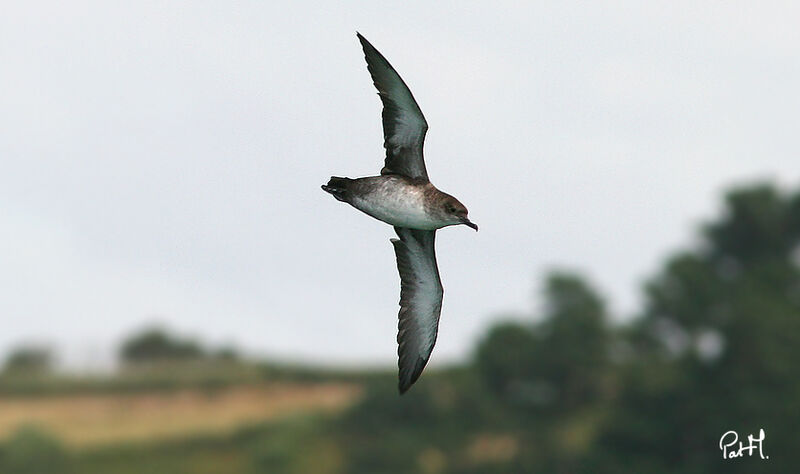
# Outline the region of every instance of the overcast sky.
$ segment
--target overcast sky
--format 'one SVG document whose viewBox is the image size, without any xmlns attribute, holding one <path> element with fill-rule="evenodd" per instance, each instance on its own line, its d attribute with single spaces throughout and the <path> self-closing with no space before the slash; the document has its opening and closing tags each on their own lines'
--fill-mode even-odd
<svg viewBox="0 0 800 474">
<path fill-rule="evenodd" d="M 0 352 L 26 341 L 50 342 L 75 366 L 99 365 L 127 333 L 155 320 L 213 343 L 232 342 L 254 354 L 325 363 L 394 363 L 399 288 L 389 227 L 333 199 L 318 188 L 332 175 L 357 177 L 378 173 L 383 159 L 380 107 L 354 33 L 360 30 L 392 63 L 412 89 L 430 125 L 425 155 L 432 182 L 467 205 L 480 233 L 461 226 L 439 231 L 436 250 L 446 292 L 434 365 L 467 356 L 484 329 L 500 315 L 535 309 L 542 276 L 553 266 L 582 270 L 606 294 L 615 313 L 624 318 L 637 310 L 641 281 L 654 273 L 665 254 L 693 243 L 697 224 L 718 214 L 721 192 L 733 184 L 768 178 L 790 187 L 800 185 L 800 32 L 798 3 L 747 2 L 746 8 L 726 2 L 370 2 L 191 2 L 6 2 L 0 18 Z"/>
</svg>

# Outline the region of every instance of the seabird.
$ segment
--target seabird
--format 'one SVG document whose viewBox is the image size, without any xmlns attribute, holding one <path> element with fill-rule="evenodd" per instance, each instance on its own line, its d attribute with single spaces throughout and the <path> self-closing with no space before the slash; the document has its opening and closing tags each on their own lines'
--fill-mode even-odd
<svg viewBox="0 0 800 474">
<path fill-rule="evenodd" d="M 437 189 L 429 180 L 423 157 L 423 144 L 428 125 L 410 90 L 389 62 L 361 35 L 357 33 L 365 55 L 368 69 L 383 104 L 382 118 L 386 153 L 384 165 L 379 176 L 357 178 L 333 177 L 321 188 L 336 198 L 377 219 L 393 225 L 399 239 L 391 239 L 396 255 L 397 266 L 401 280 L 400 308 L 397 340 L 398 344 L 399 390 L 402 395 L 418 379 L 428 361 L 436 341 L 443 294 L 443 290 L 436 261 L 434 243 L 436 230 L 443 227 L 462 224 L 478 230 L 478 226 L 470 221 L 466 207 L 454 197 Z"/>
</svg>

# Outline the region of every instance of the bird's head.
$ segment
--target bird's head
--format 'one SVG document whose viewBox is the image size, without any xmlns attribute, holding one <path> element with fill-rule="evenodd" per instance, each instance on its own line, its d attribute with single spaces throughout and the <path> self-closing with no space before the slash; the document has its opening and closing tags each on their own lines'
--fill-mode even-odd
<svg viewBox="0 0 800 474">
<path fill-rule="evenodd" d="M 468 217 L 468 209 L 454 197 L 447 195 L 443 202 L 441 210 L 448 225 L 456 225 L 463 224 L 468 226 L 477 231 L 478 230 L 478 226 L 470 221 Z"/>
</svg>

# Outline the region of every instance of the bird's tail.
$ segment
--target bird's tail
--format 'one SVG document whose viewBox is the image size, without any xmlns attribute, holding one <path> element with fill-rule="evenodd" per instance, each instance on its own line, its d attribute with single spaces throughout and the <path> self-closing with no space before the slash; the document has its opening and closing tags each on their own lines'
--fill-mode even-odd
<svg viewBox="0 0 800 474">
<path fill-rule="evenodd" d="M 348 190 L 350 183 L 354 180 L 344 177 L 331 177 L 327 185 L 322 185 L 321 188 L 325 191 L 333 195 L 338 201 L 347 201 L 348 195 Z"/>
</svg>

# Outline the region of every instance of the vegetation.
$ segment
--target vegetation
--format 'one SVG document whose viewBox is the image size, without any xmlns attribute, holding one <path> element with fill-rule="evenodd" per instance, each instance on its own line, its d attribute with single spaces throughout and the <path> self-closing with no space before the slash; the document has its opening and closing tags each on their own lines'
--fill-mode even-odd
<svg viewBox="0 0 800 474">
<path fill-rule="evenodd" d="M 7 374 L 16 374 L 23 373 L 40 375 L 48 373 L 52 370 L 53 360 L 52 354 L 50 350 L 44 347 L 34 346 L 23 346 L 11 352 L 6 361 L 3 372 Z"/>
<path fill-rule="evenodd" d="M 157 363 L 175 361 L 200 360 L 207 358 L 218 358 L 222 360 L 237 360 L 238 356 L 233 348 L 222 348 L 214 353 L 204 348 L 196 341 L 180 338 L 170 334 L 166 330 L 156 327 L 147 329 L 131 337 L 123 343 L 120 352 L 120 358 L 122 362 L 130 364 Z"/>
<path fill-rule="evenodd" d="M 800 191 L 789 195 L 767 184 L 734 190 L 727 196 L 724 214 L 703 228 L 701 246 L 675 253 L 644 287 L 644 308 L 624 326 L 612 325 L 604 301 L 591 284 L 577 274 L 557 272 L 545 279 L 543 314 L 528 315 L 519 322 L 500 322 L 489 330 L 465 365 L 438 371 L 429 370 L 409 393 L 398 397 L 393 373 L 337 374 L 287 368 L 260 367 L 255 378 L 230 379 L 219 386 L 223 391 L 249 384 L 293 383 L 305 386 L 321 382 L 360 386 L 359 394 L 333 411 L 307 410 L 272 418 L 256 415 L 224 432 L 186 434 L 164 440 L 89 445 L 80 450 L 64 446 L 62 439 L 27 427 L 6 439 L 0 450 L 0 472 L 161 473 L 529 473 L 713 473 L 794 472 L 793 452 L 800 420 Z M 723 433 L 735 429 L 742 441 L 764 429 L 763 454 L 724 460 L 718 444 Z"/>
</svg>

